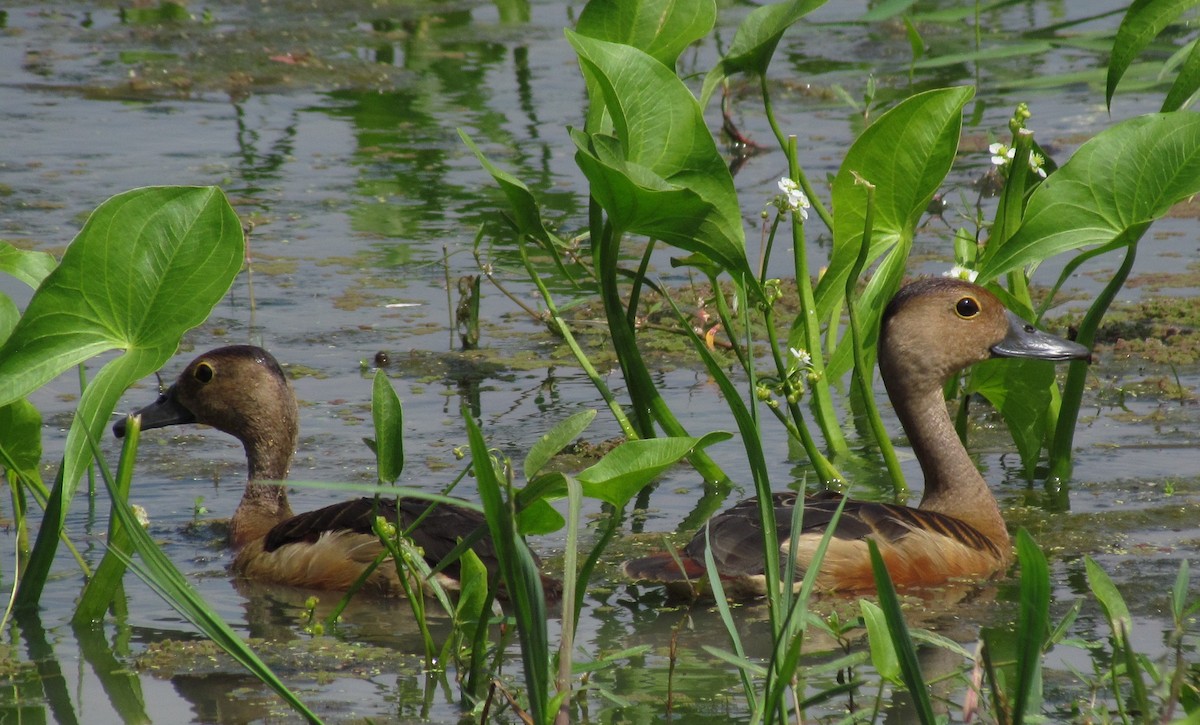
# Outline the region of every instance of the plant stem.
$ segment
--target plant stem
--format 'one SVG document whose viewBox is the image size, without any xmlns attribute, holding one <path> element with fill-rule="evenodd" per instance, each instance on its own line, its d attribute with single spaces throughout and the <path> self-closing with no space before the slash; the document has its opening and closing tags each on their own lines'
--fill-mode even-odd
<svg viewBox="0 0 1200 725">
<path fill-rule="evenodd" d="M 619 242 L 621 235 L 608 221 L 604 221 L 598 234 L 593 230 L 593 243 L 598 246 L 596 271 L 600 286 L 600 292 L 614 349 L 618 351 L 619 362 L 629 390 L 633 412 L 633 426 L 641 438 L 654 437 L 653 423 L 657 422 L 668 436 L 687 436 L 688 432 L 671 411 L 657 390 L 637 346 L 633 328 L 627 323 L 626 310 L 622 308 L 617 282 Z M 723 484 L 728 482 L 728 475 L 702 450 L 697 449 L 687 457 L 708 484 Z"/>
<path fill-rule="evenodd" d="M 632 424 L 613 394 L 581 348 L 561 315 L 549 290 L 541 278 L 532 267 L 524 242 L 520 242 L 517 247 L 529 277 L 537 287 L 547 308 L 550 320 L 564 340 L 593 385 L 601 395 L 627 439 L 636 439 L 640 437 Z"/>
<path fill-rule="evenodd" d="M 821 481 L 826 484 L 843 480 L 843 476 L 821 451 L 809 430 L 802 410 L 798 403 L 788 399 L 787 404 L 794 425 L 788 427 L 796 433 Z M 766 309 L 764 313 L 765 323 L 769 341 L 780 379 L 786 379 L 787 371 L 783 359 L 771 309 Z M 822 387 L 823 380 L 818 380 L 817 384 L 809 385 L 809 389 L 815 396 L 817 388 Z M 814 361 L 820 356 L 810 354 Z"/>
<path fill-rule="evenodd" d="M 1070 478 L 1073 466 L 1072 457 L 1073 440 L 1089 363 L 1080 359 L 1070 364 L 1063 390 L 1062 404 L 1049 457 L 1050 461 L 1047 485 L 1056 486 Z M 1128 245 L 1125 258 L 1117 271 L 1092 304 L 1079 326 L 1076 341 L 1089 348 L 1093 345 L 1097 329 L 1104 315 L 1129 275 L 1135 259 L 1137 248 L 1137 241 L 1149 226 L 1148 222 L 1130 228 L 1126 233 L 1133 240 Z"/>
<path fill-rule="evenodd" d="M 810 202 L 813 209 L 823 222 L 831 234 L 833 231 L 833 217 L 815 192 L 802 168 L 795 161 L 794 153 L 789 153 L 789 173 L 792 178 L 797 180 Z M 784 134 L 778 124 L 773 109 L 766 76 L 762 74 L 759 79 L 765 114 L 780 147 L 786 151 L 790 145 L 794 146 L 795 139 Z"/>
<path fill-rule="evenodd" d="M 826 375 L 820 328 L 813 288 L 808 266 L 803 225 L 802 221 L 793 215 L 792 233 L 795 282 L 797 287 L 800 307 L 799 317 L 806 351 L 810 354 L 814 383 L 810 385 L 812 392 L 812 408 L 818 426 L 825 437 L 827 449 L 834 458 L 849 455 L 849 448 L 837 418 L 830 390 L 831 384 Z M 794 179 L 800 172 L 797 156 L 796 138 L 792 136 L 785 140 L 790 173 Z"/>
<path fill-rule="evenodd" d="M 892 481 L 895 494 L 899 497 L 907 496 L 908 490 L 900 465 L 875 401 L 871 381 L 871 371 L 866 360 L 862 331 L 858 318 L 855 291 L 857 280 L 865 263 L 872 236 L 875 186 L 865 180 L 857 179 L 865 188 L 867 197 L 863 236 L 857 259 L 847 278 L 845 294 L 854 363 L 854 376 L 860 390 L 868 421 Z"/>
</svg>

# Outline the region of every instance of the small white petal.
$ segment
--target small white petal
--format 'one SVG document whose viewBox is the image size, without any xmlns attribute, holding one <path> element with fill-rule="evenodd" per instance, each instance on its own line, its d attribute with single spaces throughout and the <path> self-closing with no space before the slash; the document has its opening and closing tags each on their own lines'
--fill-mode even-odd
<svg viewBox="0 0 1200 725">
<path fill-rule="evenodd" d="M 956 264 L 950 269 L 942 273 L 942 276 L 960 279 L 965 281 L 974 282 L 978 276 L 978 272 L 974 270 Z"/>
</svg>

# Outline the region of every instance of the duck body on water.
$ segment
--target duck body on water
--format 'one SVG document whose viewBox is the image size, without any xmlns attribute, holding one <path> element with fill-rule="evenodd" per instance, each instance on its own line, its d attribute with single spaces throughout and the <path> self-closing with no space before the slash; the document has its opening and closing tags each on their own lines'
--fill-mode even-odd
<svg viewBox="0 0 1200 725">
<path fill-rule="evenodd" d="M 978 285 L 951 278 L 921 278 L 903 287 L 890 302 L 882 317 L 878 346 L 879 370 L 891 402 L 924 474 L 924 492 L 918 507 L 846 499 L 818 574 L 817 587 L 825 591 L 855 592 L 875 589 L 866 540 L 874 540 L 895 584 L 905 588 L 935 587 L 953 580 L 988 578 L 1007 568 L 1011 554 L 1010 539 L 997 502 L 957 435 L 942 390 L 952 376 L 984 359 L 1006 357 L 1061 361 L 1090 359 L 1090 351 L 1083 346 L 1038 330 L 1004 307 L 997 297 Z M 710 547 L 727 596 L 738 598 L 761 596 L 766 590 L 762 528 L 756 499 L 745 500 L 716 516 L 676 555 L 666 551 L 624 563 L 625 574 L 636 581 L 665 585 L 674 593 L 696 592 L 694 583 L 706 579 L 705 548 Z M 774 495 L 774 510 L 782 563 L 794 557 L 801 577 L 843 497 L 829 491 L 804 498 L 800 531 L 792 532 L 793 510 L 800 498 L 793 491 Z"/>
<path fill-rule="evenodd" d="M 299 418 L 296 396 L 278 361 L 264 349 L 244 344 L 217 348 L 195 358 L 155 402 L 137 411 L 143 430 L 192 423 L 207 424 L 242 441 L 250 470 L 243 496 L 229 523 L 229 543 L 237 552 L 232 565 L 233 573 L 256 581 L 325 590 L 347 590 L 384 550 L 372 527 L 377 516 L 382 516 L 409 534 L 430 567 L 436 570 L 461 540 L 476 539 L 471 547 L 493 575 L 498 569 L 497 556 L 483 516 L 472 509 L 411 498 L 388 499 L 360 498 L 294 516 L 284 484 L 298 440 Z M 403 595 L 404 589 L 394 565 L 378 566 L 365 583 L 364 590 L 385 595 Z M 442 586 L 457 589 L 458 564 L 456 560 L 437 573 Z M 126 423 L 124 418 L 114 426 L 114 435 L 123 437 Z M 545 579 L 547 589 L 555 582 Z"/>
<path fill-rule="evenodd" d="M 925 278 L 901 288 L 882 317 L 878 348 L 880 373 L 890 399 L 924 473 L 924 493 L 917 507 L 847 499 L 816 580 L 821 590 L 852 592 L 874 588 L 866 541 L 874 539 L 894 581 L 901 587 L 937 586 L 956 579 L 985 579 L 1005 569 L 1010 561 L 1010 540 L 997 502 L 957 436 L 942 393 L 947 379 L 973 364 L 996 356 L 1061 361 L 1090 359 L 1088 348 L 1040 331 L 1005 308 L 995 296 L 980 286 L 950 278 Z M 238 575 L 264 582 L 333 590 L 347 589 L 383 550 L 371 526 L 382 515 L 409 533 L 433 569 L 463 540 L 474 538 L 473 549 L 493 574 L 499 567 L 483 515 L 466 508 L 406 498 L 397 500 L 357 499 L 294 516 L 284 485 L 298 438 L 298 408 L 294 392 L 278 362 L 262 347 L 236 345 L 215 349 L 194 359 L 157 401 L 139 410 L 143 430 L 190 423 L 205 423 L 241 440 L 250 471 L 244 494 L 230 522 L 230 543 L 237 551 L 232 568 Z M 762 527 L 756 499 L 748 499 L 713 518 L 677 556 L 665 551 L 624 563 L 624 574 L 637 581 L 666 585 L 674 591 L 695 591 L 692 583 L 705 578 L 704 551 L 709 545 L 729 597 L 758 597 L 765 592 Z M 791 524 L 799 494 L 784 491 L 773 496 L 780 559 L 794 558 L 803 571 L 843 497 L 830 491 L 805 498 L 800 531 L 793 534 Z M 380 566 L 368 580 L 367 590 L 392 595 L 404 592 L 394 566 Z M 456 563 L 441 572 L 444 585 L 455 587 Z M 113 427 L 118 438 L 124 434 L 124 419 Z M 549 594 L 556 582 L 543 578 Z"/>
</svg>

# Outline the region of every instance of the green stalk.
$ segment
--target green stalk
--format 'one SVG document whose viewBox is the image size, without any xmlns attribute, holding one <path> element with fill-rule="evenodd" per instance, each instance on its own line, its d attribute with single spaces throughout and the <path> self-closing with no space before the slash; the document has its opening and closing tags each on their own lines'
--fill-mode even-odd
<svg viewBox="0 0 1200 725">
<path fill-rule="evenodd" d="M 831 234 L 834 228 L 832 215 L 815 192 L 802 168 L 796 162 L 794 153 L 795 139 L 784 134 L 778 123 L 774 112 L 766 76 L 762 73 L 759 77 L 761 93 L 766 117 L 781 149 L 787 151 L 790 145 L 793 149 L 793 153 L 789 153 L 789 175 L 798 182 L 811 204 L 813 209 L 826 226 Z"/>
<path fill-rule="evenodd" d="M 421 635 L 425 650 L 427 670 L 436 669 L 438 650 L 427 622 L 426 612 L 425 585 L 430 586 L 434 595 L 442 605 L 444 611 L 452 618 L 455 611 L 442 587 L 432 578 L 428 567 L 419 553 L 415 551 L 411 543 L 403 539 L 404 533 L 397 528 L 384 522 L 380 516 L 372 521 L 372 530 L 391 555 L 400 583 L 403 588 Z"/>
<path fill-rule="evenodd" d="M 627 312 L 622 307 L 618 285 L 619 241 L 621 232 L 605 221 L 599 234 L 593 234 L 593 240 L 598 246 L 599 257 L 596 272 L 600 287 L 600 293 L 614 349 L 618 354 L 618 361 L 629 389 L 633 414 L 633 424 L 640 438 L 648 438 L 654 435 L 649 401 L 654 397 L 654 386 L 648 382 L 644 364 L 638 351 L 635 338 L 626 316 Z"/>
<path fill-rule="evenodd" d="M 920 722 L 926 725 L 937 723 L 929 693 L 920 668 L 918 656 L 904 619 L 902 609 L 892 581 L 874 540 L 868 538 L 867 543 L 879 600 L 879 605 L 885 616 L 894 649 L 899 660 L 902 677 L 913 701 L 913 707 Z"/>
<path fill-rule="evenodd" d="M 123 558 L 128 558 L 130 549 L 130 535 L 124 530 L 119 517 L 110 517 L 108 535 L 108 549 L 94 573 L 85 586 L 78 605 L 72 618 L 72 624 L 78 627 L 90 626 L 94 623 L 100 621 L 121 584 L 126 568 Z M 136 443 L 131 445 L 127 437 L 123 446 L 116 477 L 116 489 L 121 498 L 127 498 L 130 490 L 136 454 Z"/>
<path fill-rule="evenodd" d="M 997 243 L 998 248 L 1012 236 L 1022 223 L 1026 199 L 1026 192 L 1031 174 L 1029 163 L 1033 142 L 1033 132 L 1023 128 L 1017 130 L 1014 140 L 1015 155 L 1009 166 L 1009 177 L 1003 191 L 997 218 L 1003 218 L 1003 223 Z M 1017 269 L 1009 272 L 1007 276 L 1009 292 L 1026 306 L 1032 308 L 1032 299 L 1029 291 L 1027 278 L 1023 270 Z"/>
<path fill-rule="evenodd" d="M 1045 556 L 1026 530 L 1022 528 L 1015 539 L 1020 569 L 1020 605 L 1016 647 L 1017 651 L 1015 693 L 1012 724 L 1019 725 L 1024 722 L 1027 713 L 1037 713 L 1034 705 L 1041 690 L 1040 673 L 1043 650 L 1049 630 L 1049 607 L 1051 592 L 1049 572 Z"/>
<path fill-rule="evenodd" d="M 90 465 L 87 470 L 87 479 L 88 483 L 87 488 L 89 499 L 94 499 L 96 492 L 95 467 Z M 87 373 L 86 364 L 82 363 L 77 366 L 79 386 L 81 397 L 87 386 Z"/>
<path fill-rule="evenodd" d="M 1073 466 L 1072 457 L 1073 440 L 1087 374 L 1087 361 L 1072 361 L 1069 366 L 1067 377 L 1063 388 L 1062 403 L 1052 445 L 1049 454 L 1049 467 L 1048 484 L 1058 483 L 1070 478 Z M 1133 240 L 1128 245 L 1125 258 L 1117 271 L 1092 304 L 1079 326 L 1076 341 L 1091 349 L 1099 325 L 1112 302 L 1130 274 L 1137 252 L 1137 241 L 1149 226 L 1148 222 L 1131 228 L 1126 234 Z"/>
<path fill-rule="evenodd" d="M 825 437 L 827 448 L 833 458 L 849 455 L 849 448 L 836 415 L 831 392 L 831 382 L 826 378 L 820 326 L 820 322 L 817 318 L 815 298 L 808 266 L 802 221 L 793 214 L 792 233 L 796 283 L 800 302 L 800 317 L 806 351 L 811 355 L 813 374 L 816 382 L 810 386 L 812 393 L 812 408 L 818 425 Z M 786 149 L 790 175 L 794 178 L 801 174 L 797 156 L 796 140 L 793 135 L 787 139 Z"/>
<path fill-rule="evenodd" d="M 610 223 L 604 222 L 600 234 L 593 236 L 594 243 L 599 239 L 597 274 L 600 284 L 600 292 L 614 349 L 618 351 L 618 358 L 630 393 L 635 429 L 641 438 L 653 437 L 653 423 L 657 422 L 667 435 L 682 437 L 689 435 L 658 392 L 639 351 L 633 330 L 627 323 L 626 313 L 621 304 L 617 285 L 619 240 L 620 234 Z M 698 471 L 707 484 L 728 482 L 728 475 L 702 450 L 698 449 L 688 456 L 688 460 Z"/>
<path fill-rule="evenodd" d="M 19 584 L 13 607 L 14 612 L 32 611 L 38 608 L 41 594 L 51 570 L 56 553 L 56 540 L 66 535 L 61 525 L 67 504 L 64 500 L 64 481 L 63 476 L 65 465 L 60 464 L 59 471 L 54 485 L 44 507 L 44 515 Z"/>
<path fill-rule="evenodd" d="M 636 439 L 640 437 L 615 397 L 578 343 L 559 311 L 550 292 L 539 274 L 533 268 L 524 243 L 518 243 L 518 249 L 530 280 L 534 282 L 545 304 L 551 320 L 592 384 L 601 395 L 610 411 L 627 439 Z"/>
<path fill-rule="evenodd" d="M 477 485 L 496 552 L 502 579 L 506 587 L 513 615 L 516 620 L 530 709 L 535 724 L 548 725 L 553 719 L 549 695 L 550 676 L 548 659 L 549 645 L 545 599 L 539 573 L 530 552 L 516 530 L 511 498 L 506 501 L 502 493 L 503 485 L 481 431 L 468 410 L 464 407 L 463 416 L 466 425 Z"/>
<path fill-rule="evenodd" d="M 788 606 L 786 618 L 775 635 L 771 658 L 771 665 L 768 669 L 765 689 L 766 711 L 782 710 L 784 693 L 792 678 L 791 672 L 802 677 L 802 670 L 799 665 L 809 618 L 808 605 L 811 600 L 820 568 L 848 499 L 843 496 L 806 568 L 799 592 Z M 791 544 L 800 534 L 804 504 L 802 495 L 793 511 Z M 787 578 L 787 598 L 792 599 L 795 561 L 792 557 Z"/>
<path fill-rule="evenodd" d="M 822 481 L 835 481 L 843 479 L 840 473 L 822 453 L 807 426 L 798 404 L 788 402 L 788 411 L 791 417 L 785 414 L 779 405 L 769 405 L 768 409 L 785 428 L 791 437 L 800 442 Z M 786 374 L 786 367 L 780 357 L 780 347 L 774 329 L 773 313 L 769 307 L 764 309 L 764 322 L 770 338 L 769 344 L 776 364 L 777 373 L 782 380 Z M 723 295 L 717 294 L 716 299 L 718 313 L 726 330 L 736 329 L 730 311 Z M 731 337 L 732 348 L 746 374 L 752 374 L 752 364 L 745 349 Z"/>
<path fill-rule="evenodd" d="M 785 215 L 781 212 L 777 211 L 772 222 L 770 231 L 760 257 L 759 282 L 760 286 L 765 286 L 767 281 L 767 270 L 772 252 L 775 238 L 781 222 Z"/>
<path fill-rule="evenodd" d="M 866 189 L 867 200 L 863 236 L 857 259 L 847 278 L 845 293 L 854 362 L 854 376 L 860 390 L 867 418 L 892 481 L 895 494 L 900 498 L 908 494 L 908 488 L 896 454 L 874 398 L 871 380 L 871 371 L 866 362 L 862 331 L 858 318 L 855 292 L 858 278 L 864 266 L 872 237 L 875 186 L 861 178 L 856 180 Z"/>
<path fill-rule="evenodd" d="M 579 539 L 579 522 L 581 515 L 582 489 L 578 481 L 566 476 L 568 509 L 567 514 L 567 526 L 563 565 L 563 572 L 561 637 L 558 650 L 559 666 L 557 681 L 557 691 L 562 699 L 559 711 L 560 718 L 568 718 L 571 695 L 572 671 L 572 657 L 575 632 L 578 621 L 578 612 L 576 608 L 576 592 L 577 558 Z"/>
<path fill-rule="evenodd" d="M 787 404 L 793 425 L 788 428 L 795 431 L 821 482 L 827 484 L 844 480 L 842 474 L 820 450 L 810 432 L 799 403 L 788 399 Z M 765 324 L 771 350 L 776 363 L 777 370 L 781 380 L 786 378 L 786 366 L 782 359 L 782 355 L 771 309 L 764 310 Z M 814 394 L 819 387 L 823 387 L 823 379 L 808 387 Z M 810 354 L 815 362 L 819 355 Z M 823 388 L 828 391 L 827 385 Z"/>
<path fill-rule="evenodd" d="M 627 322 L 631 329 L 635 328 L 637 311 L 639 305 L 641 289 L 647 274 L 656 242 L 651 238 L 646 245 L 637 273 L 633 277 L 628 305 Z"/>
</svg>

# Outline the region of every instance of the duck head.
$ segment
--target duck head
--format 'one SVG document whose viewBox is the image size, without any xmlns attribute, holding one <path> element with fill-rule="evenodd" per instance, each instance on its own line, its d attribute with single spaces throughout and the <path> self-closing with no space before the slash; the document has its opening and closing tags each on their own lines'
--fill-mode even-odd
<svg viewBox="0 0 1200 725">
<path fill-rule="evenodd" d="M 250 466 L 250 479 L 285 479 L 298 434 L 298 407 L 293 390 L 277 360 L 263 348 L 247 345 L 235 345 L 215 349 L 200 355 L 187 366 L 175 382 L 153 403 L 138 410 L 143 430 L 190 423 L 206 424 L 238 438 L 244 444 Z M 113 432 L 119 438 L 125 435 L 126 420 L 122 419 L 114 425 Z"/>
<path fill-rule="evenodd" d="M 1041 331 L 1006 308 L 994 294 L 975 284 L 953 278 L 922 278 L 903 287 L 890 302 L 883 315 L 878 349 L 881 373 L 891 393 L 897 384 L 909 388 L 939 387 L 954 374 L 975 363 L 994 357 L 1011 357 L 1061 361 L 1090 359 L 1090 350 L 1082 345 Z"/>
</svg>

